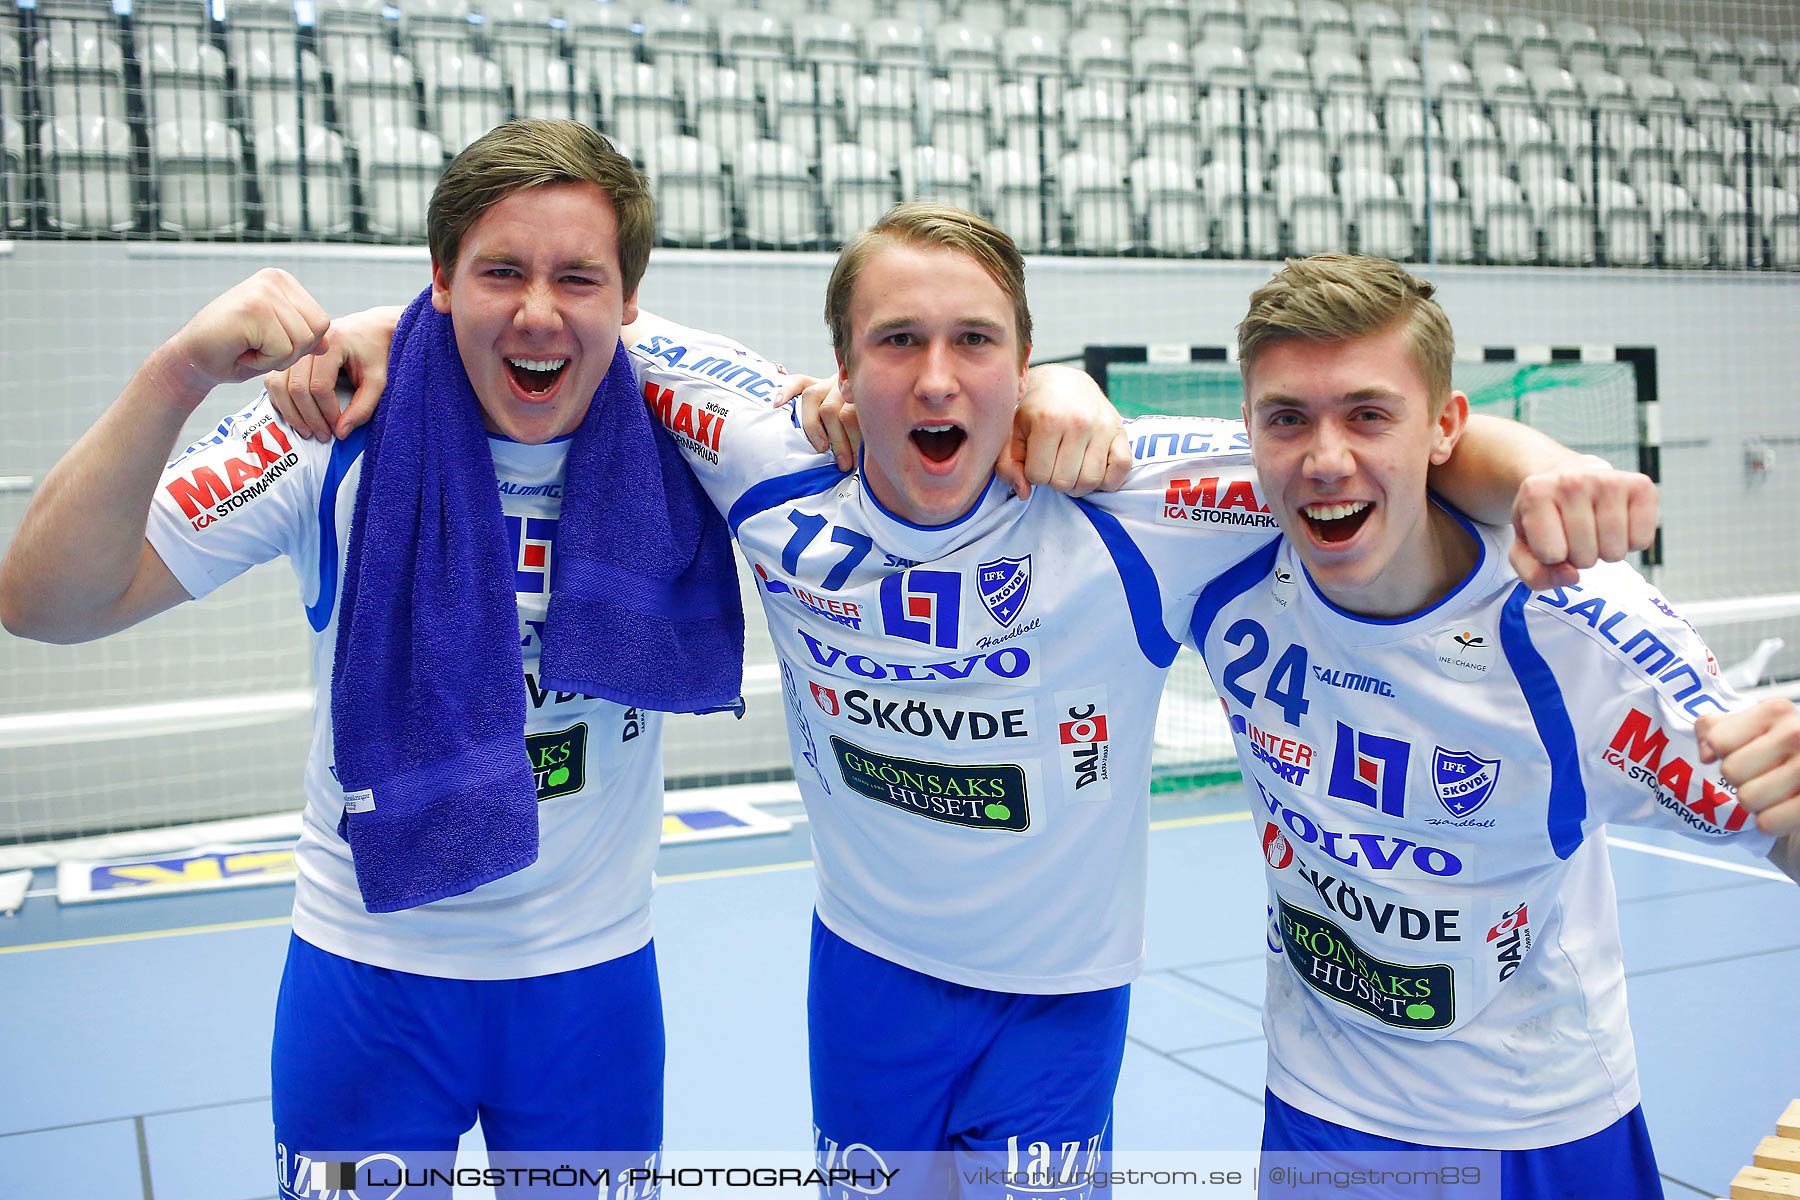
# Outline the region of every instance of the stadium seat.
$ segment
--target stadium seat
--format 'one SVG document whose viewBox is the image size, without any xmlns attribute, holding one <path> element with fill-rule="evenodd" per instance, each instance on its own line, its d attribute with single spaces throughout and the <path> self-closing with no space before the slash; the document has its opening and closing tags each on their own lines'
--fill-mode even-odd
<svg viewBox="0 0 1800 1200">
<path fill-rule="evenodd" d="M 426 52 L 421 57 L 428 59 L 435 58 L 437 53 L 464 53 L 474 49 L 473 27 L 470 18 L 473 10 L 467 0 L 407 0 L 401 8 L 401 28 L 402 44 L 421 46 L 425 43 L 439 43 L 443 50 Z M 231 11 L 237 12 L 239 6 L 234 4 Z"/>
<path fill-rule="evenodd" d="M 442 141 L 453 155 L 508 118 L 511 107 L 510 96 L 498 64 L 489 59 L 472 54 L 449 53 L 439 59 L 435 80 L 429 89 L 427 113 Z"/>
<path fill-rule="evenodd" d="M 1044 101 L 1035 82 L 1022 81 L 1002 84 L 995 96 L 994 115 L 994 141 L 1012 148 L 1051 158 L 1058 152 L 1061 135 L 1054 118 L 1055 108 L 1046 109 L 1039 107 Z"/>
<path fill-rule="evenodd" d="M 918 113 L 910 80 L 903 76 L 891 75 L 859 76 L 850 95 L 853 118 L 850 139 L 874 148 L 888 161 L 900 161 L 919 142 Z"/>
<path fill-rule="evenodd" d="M 1461 197 L 1461 188 L 1455 179 L 1447 173 L 1425 174 L 1402 173 L 1399 180 L 1400 191 L 1410 202 L 1414 220 L 1422 220 L 1428 199 L 1432 203 L 1458 201 Z"/>
<path fill-rule="evenodd" d="M 1202 5 L 1194 21 L 1197 31 L 1193 44 L 1197 47 L 1202 45 L 1235 47 L 1246 51 L 1251 44 L 1247 18 L 1235 0 L 1216 0 L 1212 4 Z"/>
<path fill-rule="evenodd" d="M 1562 150 L 1551 142 L 1534 142 L 1515 147 L 1513 153 L 1521 187 L 1527 198 L 1542 212 L 1544 203 L 1580 203 L 1579 189 L 1566 176 L 1566 163 Z M 1567 199 L 1573 193 L 1574 201 Z"/>
<path fill-rule="evenodd" d="M 143 71 L 146 115 L 153 124 L 185 118 L 191 122 L 224 121 L 227 117 L 226 65 L 223 53 L 214 46 L 185 38 L 156 37 L 140 50 L 139 59 Z"/>
<path fill-rule="evenodd" d="M 1130 168 L 1131 193 L 1135 210 L 1144 227 L 1146 247 L 1151 253 L 1176 256 L 1196 256 L 1206 254 L 1210 248 L 1210 221 L 1193 171 L 1176 159 L 1146 157 L 1135 161 Z"/>
<path fill-rule="evenodd" d="M 1129 91 L 1133 76 L 1131 51 L 1125 41 L 1111 34 L 1082 29 L 1071 34 L 1067 43 L 1066 52 L 1070 77 L 1082 86 L 1091 88 L 1102 83 L 1114 91 L 1122 104 Z"/>
<path fill-rule="evenodd" d="M 1260 107 L 1260 125 L 1265 137 L 1274 138 L 1284 132 L 1292 130 L 1318 130 L 1320 125 L 1316 99 L 1310 89 L 1279 88 L 1267 91 Z"/>
<path fill-rule="evenodd" d="M 1284 220 L 1294 219 L 1296 206 L 1302 198 L 1335 197 L 1331 177 L 1322 169 L 1283 162 L 1271 171 L 1270 182 L 1279 213 Z"/>
<path fill-rule="evenodd" d="M 1001 37 L 1000 50 L 1003 73 L 1013 81 L 1006 86 L 1023 88 L 1035 97 L 1041 93 L 1043 112 L 1054 113 L 1060 104 L 1065 70 L 1065 61 L 1060 43 L 1054 41 L 1037 28 L 1015 27 L 1007 30 Z"/>
<path fill-rule="evenodd" d="M 1027 252 L 1058 249 L 1061 233 L 1055 226 L 1053 205 L 1045 205 L 1041 192 L 1041 174 L 1035 157 L 1016 149 L 992 150 L 982 165 L 981 178 L 985 206 L 994 222 L 1010 233 L 1021 248 Z"/>
<path fill-rule="evenodd" d="M 125 55 L 113 32 L 97 21 L 53 19 L 33 48 L 39 95 L 49 108 L 42 116 L 69 120 L 84 128 L 95 119 L 125 120 L 128 115 L 125 82 Z"/>
<path fill-rule="evenodd" d="M 1460 263 L 1473 262 L 1476 256 L 1473 228 L 1473 215 L 1469 203 L 1460 200 L 1440 201 L 1434 198 L 1429 208 L 1429 222 L 1420 222 L 1420 243 L 1429 245 L 1430 253 L 1425 256 L 1431 260 Z"/>
<path fill-rule="evenodd" d="M 1194 68 L 1188 51 L 1182 43 L 1168 37 L 1147 35 L 1135 38 L 1130 44 L 1132 78 L 1145 88 L 1174 87 L 1190 91 L 1194 83 Z"/>
<path fill-rule="evenodd" d="M 1634 26 L 1618 23 L 1611 23 L 1601 27 L 1601 40 L 1608 50 L 1610 70 L 1628 78 L 1654 70 L 1654 60 L 1644 35 Z"/>
<path fill-rule="evenodd" d="M 1078 253 L 1117 255 L 1130 253 L 1137 244 L 1129 194 L 1123 174 L 1112 160 L 1076 150 L 1063 157 L 1057 167 L 1063 213 L 1068 223 L 1071 247 Z"/>
<path fill-rule="evenodd" d="M 1351 52 L 1318 47 L 1308 59 L 1314 91 L 1328 94 L 1336 87 L 1347 87 L 1366 88 L 1367 78 L 1362 62 Z"/>
<path fill-rule="evenodd" d="M 821 170 L 829 239 L 840 245 L 858 231 L 871 225 L 893 204 L 897 197 L 893 173 L 874 149 L 852 144 L 837 144 L 826 147 L 821 164 Z"/>
<path fill-rule="evenodd" d="M 237 134 L 222 122 L 196 115 L 164 121 L 156 126 L 152 142 L 152 166 L 156 182 L 159 228 L 188 235 L 239 232 L 245 227 L 241 147 Z"/>
<path fill-rule="evenodd" d="M 1349 250 L 1349 238 L 1344 224 L 1342 204 L 1337 196 L 1328 193 L 1303 195 L 1297 198 L 1288 221 L 1290 252 L 1302 257 L 1320 253 Z"/>
<path fill-rule="evenodd" d="M 919 146 L 911 149 L 898 161 L 902 199 L 933 199 L 972 211 L 980 209 L 974 175 L 970 161 L 959 154 L 932 146 Z M 1003 152 L 990 150 L 990 156 Z"/>
<path fill-rule="evenodd" d="M 931 101 L 927 110 L 930 115 L 929 144 L 958 153 L 971 162 L 980 161 L 991 147 L 991 122 L 993 97 L 997 84 L 982 76 L 955 75 L 931 80 L 929 93 Z"/>
<path fill-rule="evenodd" d="M 875 21 L 864 31 L 864 57 L 878 72 L 894 76 L 910 88 L 915 87 L 931 73 L 932 63 L 924 29 L 911 19 L 884 18 Z"/>
<path fill-rule="evenodd" d="M 61 230 L 117 232 L 133 226 L 131 171 L 131 136 L 124 120 L 98 115 L 82 119 L 60 117 L 44 122 L 42 130 L 46 198 L 51 225 Z"/>
<path fill-rule="evenodd" d="M 1127 0 L 1074 0 L 1073 9 L 1074 24 L 1073 31 L 1076 35 L 1085 32 L 1101 34 L 1123 40 L 1128 39 L 1133 22 L 1131 7 Z"/>
<path fill-rule="evenodd" d="M 10 115 L 0 115 L 0 229 L 9 231 L 23 228 L 28 222 L 24 185 L 25 141 L 23 125 Z"/>
<path fill-rule="evenodd" d="M 1800 215 L 1789 214 L 1776 218 L 1771 227 L 1771 262 L 1775 268 L 1785 270 L 1800 270 Z"/>
<path fill-rule="evenodd" d="M 1359 253 L 1407 261 L 1415 256 L 1414 227 L 1413 213 L 1407 202 L 1397 197 L 1383 198 L 1370 196 L 1351 201 L 1347 193 L 1345 198 L 1357 233 L 1357 244 Z"/>
<path fill-rule="evenodd" d="M 1210 191 L 1206 192 L 1214 207 L 1218 232 L 1216 244 L 1225 257 L 1271 259 L 1280 254 L 1280 218 L 1273 198 L 1263 193 L 1245 193 L 1236 190 Z"/>
<path fill-rule="evenodd" d="M 1394 104 L 1390 102 L 1384 109 L 1384 126 L 1390 154 L 1398 157 L 1409 139 L 1426 136 L 1427 129 L 1432 142 L 1443 145 L 1445 139 L 1443 127 L 1434 115 L 1428 121 L 1423 107 L 1415 103 Z"/>
<path fill-rule="evenodd" d="M 1250 58 L 1254 81 L 1260 88 L 1310 92 L 1312 77 L 1304 55 L 1297 48 L 1259 46 Z"/>
<path fill-rule="evenodd" d="M 616 71 L 626 69 L 635 63 L 641 39 L 635 27 L 635 16 L 624 4 L 573 4 L 567 6 L 567 32 L 575 62 L 595 81 L 606 81 Z"/>
<path fill-rule="evenodd" d="M 265 228 L 271 232 L 286 235 L 322 234 L 335 235 L 350 231 L 352 220 L 349 175 L 341 137 L 317 124 L 307 127 L 303 141 L 295 129 L 281 124 L 259 136 L 257 144 L 258 165 L 262 176 Z"/>
<path fill-rule="evenodd" d="M 1066 38 L 1074 23 L 1071 3 L 1067 0 L 1023 0 L 1015 6 L 1015 17 L 1018 27 L 1040 32 L 1046 38 L 1060 45 Z"/>
<path fill-rule="evenodd" d="M 1327 93 L 1321 100 L 1321 125 L 1329 144 L 1336 148 L 1341 146 L 1346 136 L 1353 133 L 1380 133 L 1381 127 L 1371 104 L 1365 97 L 1342 94 Z"/>
<path fill-rule="evenodd" d="M 549 118 L 572 119 L 587 124 L 597 124 L 591 82 L 583 68 L 559 58 L 540 63 L 518 81 L 518 115 L 527 118 Z"/>
<path fill-rule="evenodd" d="M 754 140 L 740 147 L 735 168 L 744 210 L 744 233 L 752 245 L 780 249 L 815 246 L 819 242 L 818 189 L 799 150 L 776 141 Z"/>
<path fill-rule="evenodd" d="M 605 131 L 630 145 L 647 148 L 677 135 L 682 114 L 681 99 L 666 86 L 649 63 L 637 62 L 600 79 Z"/>
<path fill-rule="evenodd" d="M 765 93 L 768 110 L 768 124 L 778 140 L 796 147 L 810 160 L 820 160 L 830 149 L 841 141 L 840 104 L 832 88 L 834 76 L 822 73 L 816 78 L 809 70 L 786 70 L 776 77 L 770 90 Z"/>
<path fill-rule="evenodd" d="M 1738 190 L 1722 185 L 1702 185 L 1694 190 L 1700 211 L 1711 218 L 1715 238 L 1718 264 L 1730 268 L 1742 268 L 1760 263 L 1761 257 L 1760 241 L 1756 224 L 1752 220 L 1744 197 Z"/>
<path fill-rule="evenodd" d="M 766 11 L 732 10 L 721 13 L 718 19 L 718 32 L 723 63 L 736 69 L 742 79 L 751 85 L 752 94 L 760 92 L 766 95 L 779 75 L 786 71 L 793 56 L 793 39 L 785 21 Z"/>
<path fill-rule="evenodd" d="M 1655 61 L 1658 73 L 1670 79 L 1693 77 L 1698 71 L 1698 58 L 1684 35 L 1671 29 L 1657 29 L 1647 32 L 1646 41 Z"/>
<path fill-rule="evenodd" d="M 1086 84 L 1071 88 L 1064 96 L 1065 139 L 1078 152 L 1116 163 L 1129 161 L 1133 138 L 1125 101 L 1115 91 L 1103 84 L 1098 85 Z"/>
<path fill-rule="evenodd" d="M 965 25 L 985 31 L 999 38 L 1009 26 L 1011 16 L 1007 0 L 963 0 L 957 11 L 958 20 Z"/>
<path fill-rule="evenodd" d="M 1496 264 L 1534 264 L 1538 259 L 1536 232 L 1531 210 L 1523 205 L 1508 203 L 1497 203 L 1489 206 L 1483 224 L 1486 258 Z"/>
<path fill-rule="evenodd" d="M 367 43 L 339 43 L 338 57 L 328 63 L 341 127 L 354 144 L 362 147 L 376 129 L 384 127 L 415 127 L 420 123 L 411 61 L 385 48 L 373 51 Z"/>
<path fill-rule="evenodd" d="M 548 6 L 545 0 L 497 0 L 488 4 L 484 12 L 487 55 L 500 66 L 504 82 L 516 96 L 521 92 L 528 81 L 541 78 L 554 63 L 562 63 L 560 32 L 551 26 Z"/>
<path fill-rule="evenodd" d="M 1195 75 L 1203 83 L 1213 87 L 1248 87 L 1254 80 L 1249 64 L 1249 59 L 1243 47 L 1229 44 L 1206 42 L 1192 47 L 1191 56 Z"/>
<path fill-rule="evenodd" d="M 1293 163 L 1324 172 L 1329 168 L 1331 157 L 1323 132 L 1316 129 L 1288 129 L 1275 135 L 1275 149 L 1277 160 L 1282 163 Z"/>
<path fill-rule="evenodd" d="M 1712 261 L 1710 244 L 1711 220 L 1692 205 L 1684 190 L 1673 184 L 1660 184 L 1651 188 L 1644 196 L 1654 229 L 1660 234 L 1663 265 L 1674 267 L 1690 267 L 1705 266 Z"/>
<path fill-rule="evenodd" d="M 677 135 L 657 139 L 646 146 L 646 169 L 658 199 L 657 227 L 660 240 L 668 244 L 696 246 L 723 246 L 732 236 L 729 189 L 717 149 L 693 137 Z"/>
<path fill-rule="evenodd" d="M 368 207 L 366 219 L 370 233 L 415 242 L 425 239 L 428 201 L 446 161 L 443 145 L 435 134 L 408 127 L 387 127 L 375 129 L 360 158 Z"/>
<path fill-rule="evenodd" d="M 687 6 L 656 3 L 644 10 L 640 17 L 642 45 L 646 55 L 661 77 L 674 81 L 680 96 L 690 97 L 694 77 L 704 68 L 714 65 L 713 58 L 717 45 L 716 33 L 711 19 L 703 12 Z"/>
<path fill-rule="evenodd" d="M 1190 42 L 1193 33 L 1188 6 L 1185 0 L 1131 0 L 1132 25 L 1141 36 L 1168 39 L 1185 46 Z"/>
<path fill-rule="evenodd" d="M 1595 184 L 1597 179 L 1601 188 L 1618 181 L 1620 168 L 1617 152 L 1609 145 L 1594 146 L 1578 146 L 1571 155 L 1571 172 L 1575 182 L 1586 198 L 1592 200 L 1596 195 Z"/>
<path fill-rule="evenodd" d="M 1492 104 L 1495 100 L 1529 101 L 1534 93 L 1531 82 L 1522 70 L 1509 62 L 1492 60 L 1472 66 L 1476 88 L 1483 98 Z"/>
<path fill-rule="evenodd" d="M 1200 128 L 1193 115 L 1188 96 L 1157 89 L 1147 89 L 1131 99 L 1132 127 L 1144 160 L 1174 160 L 1191 178 L 1200 162 Z"/>
<path fill-rule="evenodd" d="M 1503 175 L 1472 175 L 1465 173 L 1462 182 L 1463 195 L 1470 203 L 1473 216 L 1477 225 L 1485 225 L 1490 207 L 1507 206 L 1523 207 L 1524 199 L 1517 182 Z"/>
<path fill-rule="evenodd" d="M 1540 221 L 1544 232 L 1546 260 L 1553 265 L 1576 266 L 1591 266 L 1595 260 L 1595 211 L 1582 201 L 1579 191 L 1565 181 L 1559 181 L 1568 184 L 1566 188 L 1553 189 L 1558 193 L 1553 199 L 1539 202 Z"/>
<path fill-rule="evenodd" d="M 1614 266 L 1648 266 L 1653 260 L 1652 233 L 1649 215 L 1646 209 L 1621 207 L 1608 210 L 1602 214 L 1602 228 L 1605 234 L 1608 264 Z"/>
<path fill-rule="evenodd" d="M 1715 149 L 1693 148 L 1681 152 L 1678 161 L 1680 181 L 1690 192 L 1698 196 L 1698 189 L 1704 185 L 1724 183 L 1725 179 L 1723 158 Z"/>
<path fill-rule="evenodd" d="M 757 99 L 752 86 L 731 67 L 704 66 L 697 70 L 692 81 L 693 92 L 690 99 L 690 110 L 696 137 L 717 149 L 725 166 L 736 167 L 741 149 L 761 138 Z M 764 151 L 765 158 L 774 152 Z"/>
<path fill-rule="evenodd" d="M 960 71 L 973 71 L 985 74 L 997 74 L 1000 68 L 999 45 L 995 30 L 959 22 L 940 26 L 933 31 L 933 43 L 937 62 L 947 73 L 954 74 Z"/>
<path fill-rule="evenodd" d="M 1228 179 L 1232 189 L 1242 190 L 1241 180 L 1247 174 L 1250 191 L 1261 190 L 1266 164 L 1260 135 L 1253 133 L 1247 135 L 1234 131 L 1224 131 L 1214 135 L 1208 144 L 1208 158 L 1202 168 L 1206 179 Z"/>
</svg>

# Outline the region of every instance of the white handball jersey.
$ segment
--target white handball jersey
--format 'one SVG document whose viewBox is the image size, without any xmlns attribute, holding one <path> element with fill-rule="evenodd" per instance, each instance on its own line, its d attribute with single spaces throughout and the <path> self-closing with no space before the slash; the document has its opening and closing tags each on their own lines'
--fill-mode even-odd
<svg viewBox="0 0 1800 1200">
<path fill-rule="evenodd" d="M 1132 424 L 1141 457 L 1123 491 L 1078 502 L 1041 487 L 1022 503 L 995 481 L 967 515 L 943 527 L 919 528 L 885 510 L 854 475 L 843 474 L 806 442 L 791 410 L 768 407 L 778 369 L 728 342 L 645 317 L 633 344 L 652 407 L 678 438 L 754 570 L 782 671 L 791 748 L 812 828 L 820 919 L 839 936 L 882 958 L 955 983 L 1015 993 L 1067 993 L 1125 984 L 1142 964 L 1150 759 L 1159 693 L 1199 586 L 1268 537 L 1274 524 L 1253 490 L 1242 427 L 1230 422 L 1153 420 Z"/>
<path fill-rule="evenodd" d="M 547 609 L 567 439 L 537 447 L 489 437 L 513 557 L 528 707 L 527 746 L 537 772 L 541 854 L 530 867 L 461 895 L 396 913 L 370 914 L 363 905 L 348 846 L 336 833 L 345 801 L 334 775 L 330 692 L 344 564 L 362 461 L 362 432 L 331 446 L 301 439 L 279 419 L 266 397 L 182 452 L 164 473 L 150 513 L 148 539 L 189 594 L 199 598 L 258 562 L 285 555 L 294 571 L 313 633 L 313 669 L 317 684 L 312 747 L 306 770 L 293 925 L 296 934 L 321 949 L 361 962 L 425 975 L 470 979 L 528 977 L 584 967 L 632 952 L 650 939 L 649 897 L 662 817 L 661 715 L 575 694 L 546 691 L 537 678 L 540 637 Z"/>
<path fill-rule="evenodd" d="M 1480 545 L 1481 561 L 1453 593 L 1420 614 L 1392 621 L 1354 617 L 1322 598 L 1286 540 L 1275 540 L 1231 569 L 1200 597 L 1191 627 L 1230 715 L 1270 889 L 1266 1026 L 1270 1089 L 1289 1104 L 1335 1123 L 1412 1142 L 1486 1149 L 1536 1148 L 1576 1140 L 1610 1125 L 1640 1101 L 1604 824 L 1665 826 L 1766 854 L 1771 842 L 1697 755 L 1694 718 L 1739 706 L 1696 632 L 1630 566 L 1609 563 L 1582 573 L 1579 585 L 1531 595 L 1507 565 L 1511 532 L 1463 522 Z"/>
</svg>

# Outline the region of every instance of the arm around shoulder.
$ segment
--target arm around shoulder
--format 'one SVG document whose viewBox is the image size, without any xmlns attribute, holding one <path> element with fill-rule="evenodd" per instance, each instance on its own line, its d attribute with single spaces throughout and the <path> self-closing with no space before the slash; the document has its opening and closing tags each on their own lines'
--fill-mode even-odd
<svg viewBox="0 0 1800 1200">
<path fill-rule="evenodd" d="M 187 598 L 187 593 L 144 536 L 154 490 L 186 419 L 217 384 L 248 380 L 308 352 L 329 325 L 324 313 L 291 275 L 266 269 L 213 301 L 144 361 L 116 400 L 44 478 L 0 567 L 0 622 L 17 636 L 63 643 L 90 640 L 132 625 Z"/>
</svg>

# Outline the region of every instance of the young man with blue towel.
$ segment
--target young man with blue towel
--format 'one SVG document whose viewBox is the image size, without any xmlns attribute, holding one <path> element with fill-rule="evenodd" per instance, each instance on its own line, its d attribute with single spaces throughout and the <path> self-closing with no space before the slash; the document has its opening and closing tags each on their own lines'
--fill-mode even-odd
<svg viewBox="0 0 1800 1200">
<path fill-rule="evenodd" d="M 901 1170 L 888 1194 L 927 1197 L 956 1191 L 945 1156 L 911 1159 L 908 1152 L 956 1152 L 1016 1183 L 1019 1171 L 1046 1170 L 1059 1196 L 1080 1197 L 1111 1142 L 1111 1101 L 1123 1051 L 1129 983 L 1142 964 L 1151 730 L 1160 689 L 1198 591 L 1274 534 L 1255 486 L 1241 428 L 1227 422 L 1157 418 L 1141 429 L 1174 449 L 1135 465 L 1121 489 L 1083 503 L 1043 489 L 1021 501 L 993 483 L 1024 383 L 1031 333 L 1021 258 L 1007 235 L 975 215 L 935 205 L 902 205 L 843 250 L 825 305 L 846 395 L 857 405 L 866 441 L 853 475 L 821 456 L 787 414 L 706 371 L 723 356 L 763 374 L 775 370 L 733 344 L 644 315 L 627 336 L 646 378 L 719 416 L 718 438 L 677 438 L 755 571 L 783 672 L 796 775 L 812 824 L 819 889 L 808 997 L 814 1113 L 821 1163 L 878 1161 Z M 1458 493 L 1503 517 L 1520 475 L 1508 464 Z M 1585 513 L 1609 549 L 1624 551 L 1627 504 Z M 1167 500 L 1180 479 L 1200 517 Z M 1529 507 L 1528 518 L 1561 518 L 1554 505 Z M 1003 1195 L 1005 1186 L 963 1186 L 965 1194 Z"/>
<path fill-rule="evenodd" d="M 522 1152 L 608 1152 L 611 1165 L 641 1165 L 662 1146 L 663 1028 L 648 903 L 663 814 L 661 715 L 730 704 L 740 693 L 743 623 L 727 532 L 666 433 L 650 417 L 621 339 L 653 241 L 653 207 L 644 177 L 597 134 L 571 121 L 505 125 L 469 146 L 446 170 L 430 202 L 431 281 L 401 319 L 386 401 L 373 425 L 334 445 L 302 440 L 262 398 L 183 450 L 174 444 L 185 420 L 215 386 L 247 381 L 310 352 L 329 328 L 327 316 L 290 275 L 267 269 L 214 300 L 146 360 L 111 407 L 44 480 L 0 569 L 0 613 L 13 633 L 60 643 L 101 637 L 217 587 L 258 562 L 287 557 L 312 624 L 318 686 L 290 946 L 275 1019 L 273 1106 L 282 1196 L 327 1195 L 311 1158 L 333 1163 L 396 1152 L 410 1168 L 444 1164 L 478 1117 L 496 1167 Z"/>
</svg>

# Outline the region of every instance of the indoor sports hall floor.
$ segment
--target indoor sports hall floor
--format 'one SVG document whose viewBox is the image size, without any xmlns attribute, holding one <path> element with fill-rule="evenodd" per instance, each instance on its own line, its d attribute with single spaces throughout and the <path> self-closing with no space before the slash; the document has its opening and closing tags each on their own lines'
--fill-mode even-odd
<svg viewBox="0 0 1800 1200">
<path fill-rule="evenodd" d="M 0 923 L 0 1197 L 12 1200 L 249 1200 L 273 1195 L 267 1060 L 275 990 L 287 936 L 287 886 L 62 908 L 51 895 L 33 895 L 19 914 Z M 1623 831 L 1612 839 L 1646 1109 L 1671 1198 L 1727 1195 L 1728 1181 L 1787 1102 L 1799 1093 L 1800 895 L 1766 867 L 1675 837 Z M 669 1034 L 667 1144 L 673 1150 L 770 1151 L 808 1145 L 803 992 L 812 888 L 804 821 L 794 804 L 791 834 L 664 848 L 654 912 Z M 1116 1145 L 1123 1151 L 1252 1151 L 1258 1134 L 1265 1057 L 1259 1022 L 1264 916 L 1258 857 L 1241 792 L 1222 789 L 1156 801 L 1151 845 L 1149 969 L 1134 990 L 1129 1044 L 1116 1107 Z"/>
</svg>

